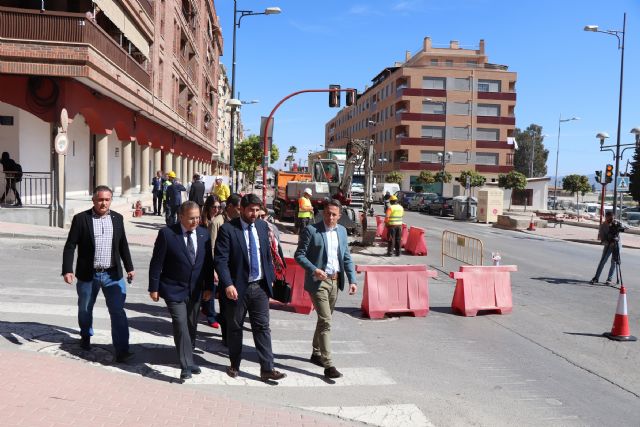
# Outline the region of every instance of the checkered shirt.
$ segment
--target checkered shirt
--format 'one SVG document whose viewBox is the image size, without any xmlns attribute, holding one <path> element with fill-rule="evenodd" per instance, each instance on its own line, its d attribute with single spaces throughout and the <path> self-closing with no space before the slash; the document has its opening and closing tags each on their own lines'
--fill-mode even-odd
<svg viewBox="0 0 640 427">
<path fill-rule="evenodd" d="M 109 268 L 113 267 L 112 262 L 112 253 L 113 227 L 112 220 L 109 212 L 105 215 L 101 217 L 95 214 L 95 211 L 92 216 L 94 235 L 95 250 L 94 257 L 94 268 Z"/>
</svg>

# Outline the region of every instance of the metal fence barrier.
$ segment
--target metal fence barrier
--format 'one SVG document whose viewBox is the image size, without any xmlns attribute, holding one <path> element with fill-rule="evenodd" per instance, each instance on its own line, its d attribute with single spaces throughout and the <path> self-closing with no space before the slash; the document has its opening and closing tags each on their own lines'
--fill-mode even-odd
<svg viewBox="0 0 640 427">
<path fill-rule="evenodd" d="M 0 195 L 4 195 L 5 203 L 11 204 L 16 202 L 16 195 L 11 187 L 14 183 L 20 197 L 23 205 L 40 206 L 50 206 L 52 202 L 52 196 L 53 192 L 52 183 L 52 172 L 23 172 L 22 180 L 18 182 L 13 182 L 14 178 L 11 172 L 0 173 Z"/>
<path fill-rule="evenodd" d="M 445 256 L 452 258 L 469 265 L 483 265 L 483 242 L 479 239 L 447 230 L 444 230 L 442 236 L 441 255 L 442 253 L 441 265 L 444 266 L 444 260 Z"/>
</svg>

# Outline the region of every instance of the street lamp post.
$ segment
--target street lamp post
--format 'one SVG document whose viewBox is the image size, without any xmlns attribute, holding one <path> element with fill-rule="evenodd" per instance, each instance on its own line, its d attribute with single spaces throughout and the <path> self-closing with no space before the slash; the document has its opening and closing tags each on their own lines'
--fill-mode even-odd
<svg viewBox="0 0 640 427">
<path fill-rule="evenodd" d="M 557 198 L 558 171 L 559 154 L 560 146 L 560 139 L 561 123 L 571 121 L 580 120 L 579 116 L 566 119 L 562 119 L 562 114 L 560 114 L 558 126 L 558 137 L 557 141 L 556 160 L 555 166 L 554 189 L 554 198 L 553 209 L 556 210 Z"/>
<path fill-rule="evenodd" d="M 446 163 L 450 162 L 452 158 L 453 154 L 450 150 L 449 152 L 438 152 L 437 154 L 441 162 L 442 168 L 442 177 L 441 186 L 442 184 L 441 191 L 443 197 L 444 195 L 444 184 L 446 169 Z"/>
<path fill-rule="evenodd" d="M 280 7 L 268 7 L 262 12 L 256 12 L 248 10 L 237 10 L 237 0 L 234 0 L 234 11 L 233 15 L 234 21 L 232 39 L 232 68 L 231 91 L 231 99 L 235 99 L 235 85 L 236 63 L 236 32 L 237 28 L 240 28 L 241 20 L 244 16 L 267 15 L 282 13 Z M 234 115 L 237 106 L 231 106 L 230 142 L 229 161 L 229 168 L 230 188 L 234 189 L 233 171 L 234 173 L 234 158 L 235 130 Z M 237 182 L 235 187 L 237 191 Z"/>
<path fill-rule="evenodd" d="M 596 32 L 611 35 L 616 37 L 618 41 L 618 48 L 621 52 L 620 74 L 619 85 L 618 113 L 617 128 L 617 134 L 615 154 L 614 184 L 616 183 L 619 172 L 621 127 L 622 104 L 624 67 L 624 52 L 626 23 L 626 13 L 623 14 L 623 30 L 599 30 L 598 25 L 588 25 L 584 27 L 584 31 Z M 614 202 L 613 207 L 613 214 L 615 218 L 617 208 L 616 204 L 617 196 L 617 185 L 614 185 L 614 191 L 613 198 Z"/>
</svg>

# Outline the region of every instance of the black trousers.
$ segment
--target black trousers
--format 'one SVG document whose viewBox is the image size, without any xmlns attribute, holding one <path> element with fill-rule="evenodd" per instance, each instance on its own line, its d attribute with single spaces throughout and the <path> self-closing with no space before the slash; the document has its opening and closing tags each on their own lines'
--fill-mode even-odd
<svg viewBox="0 0 640 427">
<path fill-rule="evenodd" d="M 161 214 L 162 212 L 162 192 L 160 191 L 153 191 L 153 206 L 154 214 Z"/>
<path fill-rule="evenodd" d="M 200 307 L 200 294 L 195 298 L 190 298 L 184 302 L 176 302 L 166 301 L 172 320 L 174 342 L 177 351 L 181 369 L 185 370 L 194 365 L 193 356 L 193 351 L 196 341 L 197 320 Z"/>
<path fill-rule="evenodd" d="M 387 226 L 388 230 L 388 236 L 387 253 L 388 255 L 392 254 L 392 249 L 395 248 L 395 252 L 396 256 L 400 256 L 400 251 L 402 232 L 402 225 L 397 226 Z"/>
<path fill-rule="evenodd" d="M 226 326 L 227 340 L 231 366 L 238 370 L 242 359 L 243 326 L 247 311 L 249 314 L 253 338 L 262 372 L 274 370 L 269 321 L 269 298 L 264 280 L 260 283 L 251 284 L 242 297 L 235 301 L 226 299 L 225 303 Z"/>
</svg>

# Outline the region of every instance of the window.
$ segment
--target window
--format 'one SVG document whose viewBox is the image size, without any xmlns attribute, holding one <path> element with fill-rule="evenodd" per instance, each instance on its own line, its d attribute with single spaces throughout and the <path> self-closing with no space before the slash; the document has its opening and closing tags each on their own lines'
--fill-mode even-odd
<svg viewBox="0 0 640 427">
<path fill-rule="evenodd" d="M 500 105 L 492 104 L 478 104 L 477 109 L 477 115 L 480 116 L 486 116 L 499 117 L 500 115 Z"/>
<path fill-rule="evenodd" d="M 470 161 L 469 160 L 468 152 L 465 151 L 461 152 L 454 151 L 451 156 L 450 159 L 449 163 L 454 164 L 466 164 Z"/>
<path fill-rule="evenodd" d="M 468 140 L 469 138 L 469 128 L 467 127 L 452 127 L 450 128 L 451 134 L 451 139 L 464 140 Z"/>
<path fill-rule="evenodd" d="M 481 165 L 498 165 L 498 154 L 496 153 L 476 153 L 476 159 L 475 163 Z"/>
<path fill-rule="evenodd" d="M 444 132 L 445 128 L 443 127 L 431 126 L 422 126 L 422 132 L 421 134 L 423 138 L 433 138 L 440 139 L 444 138 Z"/>
<path fill-rule="evenodd" d="M 478 92 L 500 92 L 501 90 L 501 82 L 498 80 L 478 80 Z"/>
<path fill-rule="evenodd" d="M 423 77 L 423 85 L 422 85 L 424 89 L 442 89 L 440 90 L 446 89 L 446 79 L 444 78 L 428 77 Z"/>
<path fill-rule="evenodd" d="M 439 64 L 439 63 L 438 59 L 431 59 L 431 61 L 430 61 L 432 66 L 438 66 Z"/>
<path fill-rule="evenodd" d="M 421 151 L 421 156 L 420 161 L 426 163 L 440 163 L 441 161 L 439 155 L 438 157 L 438 152 L 434 151 Z"/>
<path fill-rule="evenodd" d="M 446 60 L 445 62 L 447 67 L 453 67 L 453 61 L 451 60 Z"/>
<path fill-rule="evenodd" d="M 465 91 L 469 91 L 470 89 L 470 82 L 469 78 L 453 78 L 452 81 L 453 86 L 453 90 Z"/>
<path fill-rule="evenodd" d="M 446 114 L 445 108 L 445 104 L 441 102 L 425 101 L 423 101 L 423 113 L 428 114 Z"/>
<path fill-rule="evenodd" d="M 478 140 L 493 141 L 497 141 L 499 140 L 499 136 L 500 134 L 499 129 L 494 129 L 478 128 L 476 132 L 476 139 Z"/>
<path fill-rule="evenodd" d="M 448 106 L 449 108 L 449 113 L 455 115 L 461 115 L 468 116 L 470 111 L 470 106 L 468 102 L 450 102 Z"/>
</svg>

